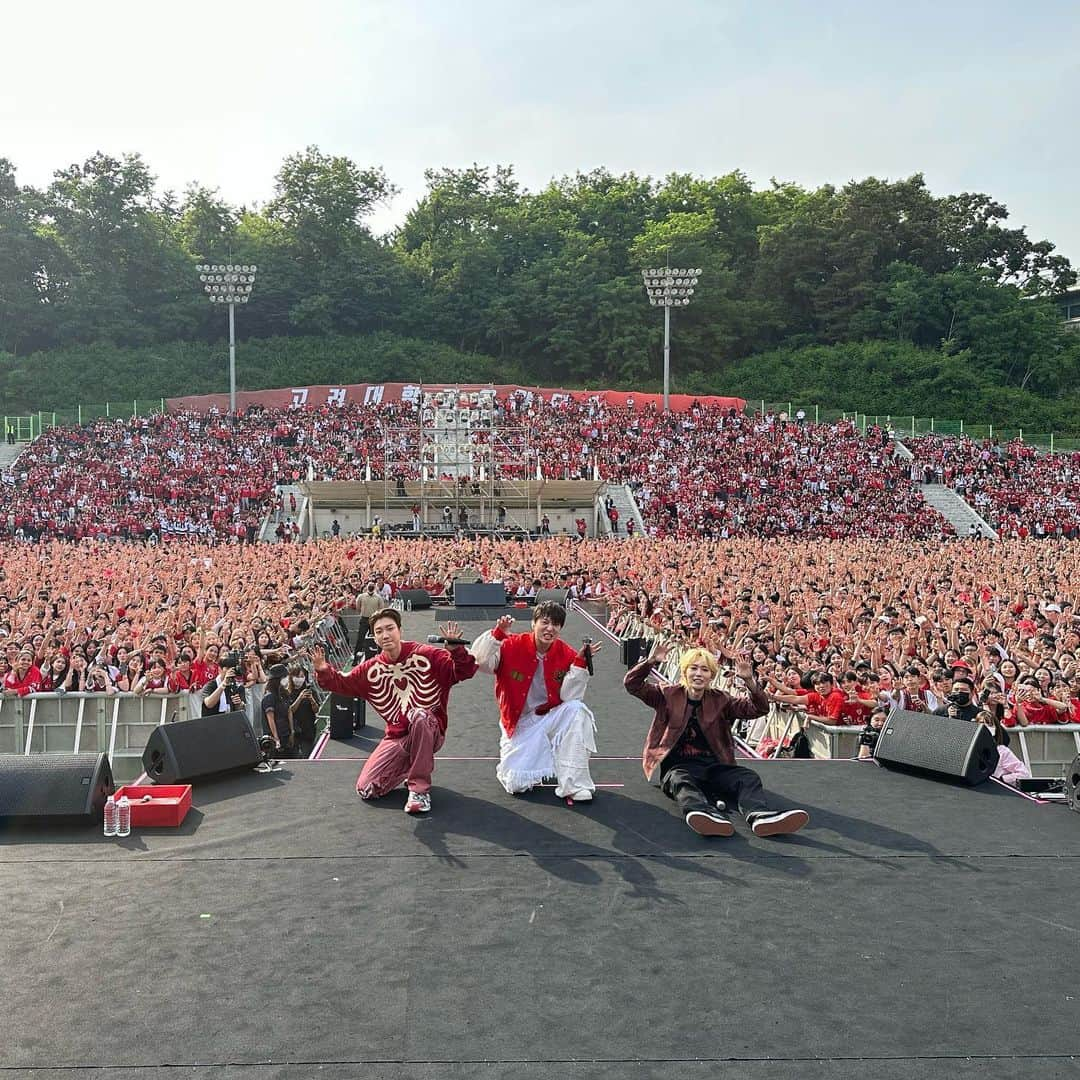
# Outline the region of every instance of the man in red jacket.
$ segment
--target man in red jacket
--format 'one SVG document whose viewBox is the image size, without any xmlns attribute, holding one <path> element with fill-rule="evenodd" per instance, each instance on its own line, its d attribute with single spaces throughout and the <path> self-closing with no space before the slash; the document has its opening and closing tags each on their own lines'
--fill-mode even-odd
<svg viewBox="0 0 1080 1080">
<path fill-rule="evenodd" d="M 447 708 L 451 686 L 472 677 L 478 668 L 475 659 L 462 645 L 447 650 L 430 645 L 402 640 L 400 613 L 387 607 L 371 615 L 371 633 L 381 652 L 342 675 L 326 661 L 324 648 L 318 646 L 313 649 L 313 666 L 319 686 L 330 692 L 364 699 L 373 706 L 386 723 L 386 734 L 365 763 L 357 781 L 357 792 L 365 801 L 383 796 L 406 782 L 409 792 L 404 811 L 411 814 L 427 813 L 431 807 L 430 789 L 435 754 L 443 744 L 448 721 Z M 455 622 L 441 627 L 444 637 L 458 638 L 461 630 Z"/>
<path fill-rule="evenodd" d="M 658 641 L 650 657 L 631 669 L 624 678 L 624 687 L 655 710 L 643 752 L 644 775 L 678 805 L 689 828 L 704 836 L 731 836 L 735 828 L 721 811 L 731 804 L 744 815 L 754 834 L 762 837 L 794 833 L 810 820 L 804 809 L 778 810 L 769 807 L 757 772 L 735 763 L 732 721 L 765 715 L 769 708 L 768 698 L 756 681 L 751 664 L 743 658 L 736 663 L 736 673 L 748 690 L 749 698 L 736 698 L 710 686 L 719 668 L 715 657 L 703 648 L 690 648 L 680 659 L 681 684 L 660 686 L 647 681 L 653 667 L 667 659 L 670 647 Z"/>
<path fill-rule="evenodd" d="M 471 648 L 481 670 L 493 673 L 502 729 L 497 778 L 509 794 L 523 793 L 552 775 L 557 779 L 556 796 L 577 801 L 590 801 L 596 788 L 589 771 L 589 753 L 595 753 L 595 719 L 583 700 L 588 680 L 588 663 L 584 655 L 559 638 L 566 619 L 565 607 L 553 601 L 535 605 L 531 633 L 510 634 L 514 616 L 501 616 L 494 628 L 478 637 Z M 594 654 L 600 651 L 599 644 L 590 646 Z"/>
</svg>

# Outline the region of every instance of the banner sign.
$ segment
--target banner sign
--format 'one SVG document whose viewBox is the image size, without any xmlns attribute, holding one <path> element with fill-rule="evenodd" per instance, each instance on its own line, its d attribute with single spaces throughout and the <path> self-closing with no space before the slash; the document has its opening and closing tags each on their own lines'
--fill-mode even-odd
<svg viewBox="0 0 1080 1080">
<path fill-rule="evenodd" d="M 569 401 L 584 402 L 591 400 L 602 401 L 608 405 L 624 407 L 631 403 L 635 409 L 662 408 L 662 395 L 610 390 L 573 390 L 485 384 L 364 383 L 341 386 L 321 385 L 236 393 L 237 408 L 242 412 L 253 405 L 269 408 L 295 408 L 340 407 L 349 404 L 368 406 L 403 403 L 408 405 L 419 404 L 424 393 L 457 390 L 464 394 L 494 389 L 501 401 L 513 397 L 520 407 L 528 408 L 534 404 L 556 406 Z M 744 398 L 671 394 L 669 400 L 672 411 L 685 412 L 695 403 L 740 411 L 745 407 Z M 166 399 L 170 411 L 182 409 L 203 412 L 213 409 L 223 412 L 228 410 L 230 397 L 226 394 L 177 397 Z"/>
</svg>

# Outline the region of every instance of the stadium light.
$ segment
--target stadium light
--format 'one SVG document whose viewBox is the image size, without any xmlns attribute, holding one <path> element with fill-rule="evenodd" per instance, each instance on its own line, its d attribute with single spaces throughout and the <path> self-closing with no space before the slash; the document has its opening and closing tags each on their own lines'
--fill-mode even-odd
<svg viewBox="0 0 1080 1080">
<path fill-rule="evenodd" d="M 672 307 L 688 307 L 702 272 L 701 268 L 666 268 L 643 269 L 642 274 L 645 288 L 651 306 L 664 306 L 664 358 L 663 381 L 663 407 L 665 412 L 669 410 L 670 352 L 670 312 Z"/>
<path fill-rule="evenodd" d="M 236 413 L 235 345 L 235 325 L 234 310 L 237 303 L 248 303 L 253 289 L 257 267 L 250 264 L 197 264 L 196 269 L 206 294 L 212 303 L 228 304 L 229 328 L 230 412 Z"/>
</svg>

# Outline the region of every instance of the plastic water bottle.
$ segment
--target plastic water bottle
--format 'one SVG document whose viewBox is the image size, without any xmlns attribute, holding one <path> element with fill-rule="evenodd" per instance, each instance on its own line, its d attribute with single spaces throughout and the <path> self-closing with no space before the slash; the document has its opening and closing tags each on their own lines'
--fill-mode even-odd
<svg viewBox="0 0 1080 1080">
<path fill-rule="evenodd" d="M 127 796 L 123 795 L 119 801 L 118 806 L 118 823 L 117 836 L 122 837 L 126 837 L 130 835 L 131 827 L 131 809 L 130 802 Z"/>
<path fill-rule="evenodd" d="M 118 834 L 119 818 L 119 810 L 113 795 L 109 794 L 104 809 L 104 835 L 107 837 L 114 837 Z"/>
</svg>

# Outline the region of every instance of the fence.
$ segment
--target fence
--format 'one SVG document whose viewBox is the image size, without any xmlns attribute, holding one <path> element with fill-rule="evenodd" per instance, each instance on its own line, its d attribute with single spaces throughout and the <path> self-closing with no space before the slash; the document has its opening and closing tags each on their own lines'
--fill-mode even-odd
<svg viewBox="0 0 1080 1080">
<path fill-rule="evenodd" d="M 196 692 L 162 695 L 109 694 L 69 692 L 65 693 L 35 693 L 20 697 L 0 696 L 0 753 L 28 755 L 40 753 L 75 752 L 107 753 L 117 783 L 132 781 L 142 772 L 141 756 L 153 728 L 165 723 L 193 718 L 202 715 L 202 693 Z M 329 615 L 316 628 L 311 638 L 324 646 L 331 662 L 344 669 L 351 666 L 352 652 L 343 622 Z M 248 688 L 247 717 L 257 733 L 260 729 L 259 706 L 265 688 L 260 683 Z M 328 696 L 320 700 L 320 717 L 324 713 Z"/>
<path fill-rule="evenodd" d="M 16 441 L 31 441 L 53 427 L 79 425 L 103 418 L 114 418 L 124 420 L 133 417 L 160 414 L 166 412 L 165 398 L 150 399 L 138 399 L 89 405 L 79 404 L 68 410 L 46 410 L 24 415 L 5 415 L 4 420 L 4 433 L 14 429 Z"/>
<path fill-rule="evenodd" d="M 748 410 L 758 406 L 761 412 L 783 413 L 794 419 L 801 411 L 806 419 L 821 424 L 850 419 L 864 432 L 868 426 L 889 426 L 900 436 L 915 436 L 923 434 L 964 435 L 976 440 L 991 439 L 1003 442 L 1018 439 L 1052 453 L 1080 450 L 1080 436 L 1033 432 L 1029 429 L 981 424 L 968 424 L 963 420 L 890 414 L 870 414 L 858 411 L 850 412 L 794 401 L 747 401 Z M 167 407 L 164 397 L 92 404 L 79 404 L 67 410 L 39 411 L 28 415 L 4 417 L 4 433 L 14 428 L 16 441 L 31 441 L 52 427 L 83 424 L 101 418 L 125 418 L 164 413 Z"/>
<path fill-rule="evenodd" d="M 842 420 L 852 420 L 863 433 L 870 425 L 890 428 L 899 437 L 915 437 L 921 435 L 962 435 L 977 441 L 991 439 L 1002 443 L 1017 439 L 1053 453 L 1080 450 L 1080 437 L 1060 435 L 1056 433 L 1041 433 L 1019 427 L 1008 427 L 989 424 L 969 424 L 962 420 L 887 414 L 873 414 L 826 409 L 814 404 L 808 405 L 790 401 L 784 402 L 762 400 L 753 404 L 759 405 L 762 413 L 784 414 L 793 420 L 802 411 L 805 420 L 817 423 L 830 423 Z"/>
<path fill-rule="evenodd" d="M 192 710 L 190 694 L 139 696 L 124 694 L 104 694 L 74 693 L 38 693 L 16 698 L 0 697 L 0 752 L 22 754 L 68 752 L 106 752 L 109 757 L 117 783 L 131 781 L 142 772 L 141 754 L 154 727 L 172 720 L 184 720 L 200 713 Z"/>
</svg>

